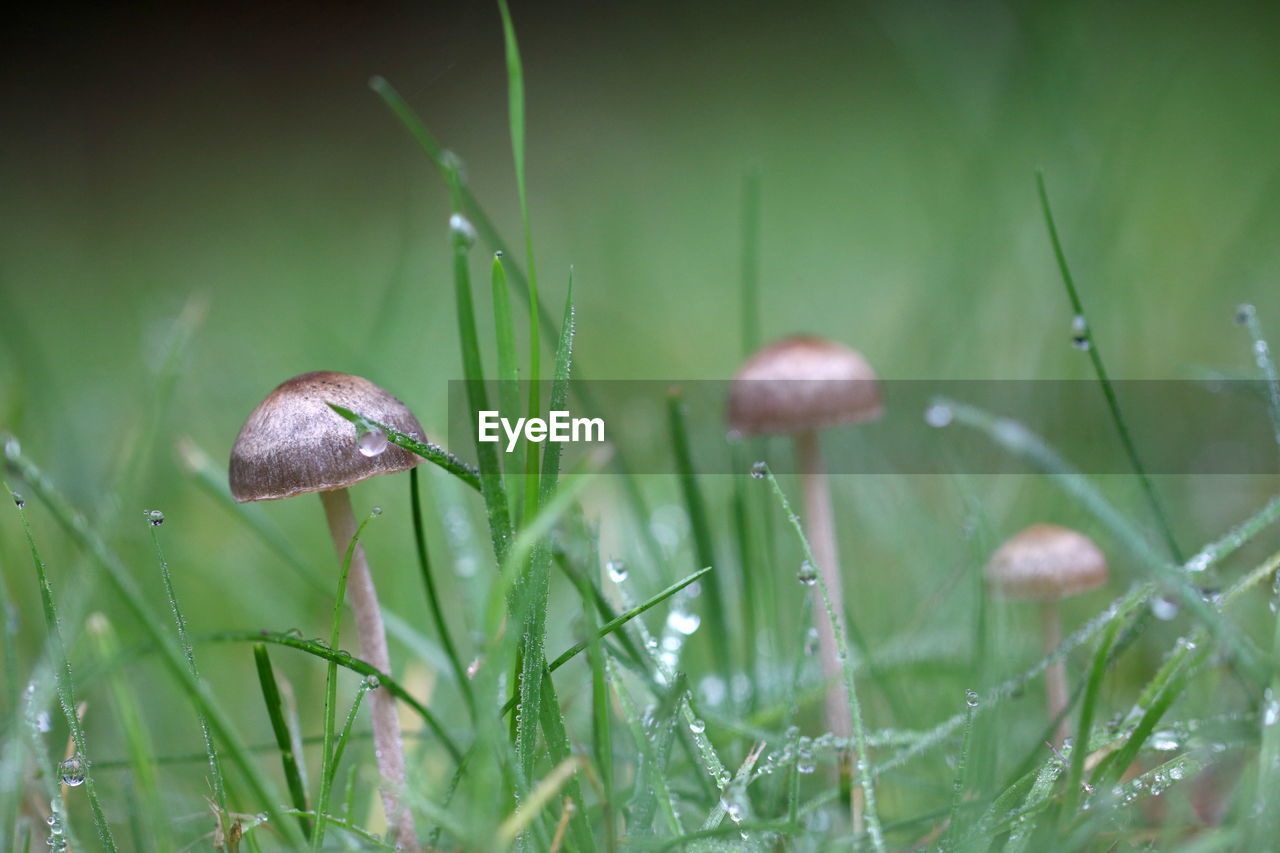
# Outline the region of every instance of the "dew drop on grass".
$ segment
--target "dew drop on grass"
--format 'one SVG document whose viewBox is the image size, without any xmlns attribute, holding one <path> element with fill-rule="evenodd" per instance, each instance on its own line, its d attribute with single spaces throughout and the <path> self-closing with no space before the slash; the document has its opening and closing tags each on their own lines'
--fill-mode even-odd
<svg viewBox="0 0 1280 853">
<path fill-rule="evenodd" d="M 976 708 L 979 704 L 979 695 L 973 690 L 969 688 L 966 692 L 966 705 L 971 708 Z"/>
<path fill-rule="evenodd" d="M 1174 601 L 1165 597 L 1155 597 L 1151 603 L 1151 611 L 1156 618 L 1165 621 L 1169 621 L 1175 618 L 1179 611 L 1179 605 Z"/>
<path fill-rule="evenodd" d="M 667 620 L 667 626 L 673 631 L 686 636 L 693 634 L 700 626 L 701 620 L 698 614 L 681 609 L 673 609 L 669 614 Z"/>
<path fill-rule="evenodd" d="M 728 786 L 732 778 L 730 773 L 726 770 L 721 770 L 717 776 L 716 781 L 721 788 Z"/>
<path fill-rule="evenodd" d="M 949 425 L 952 421 L 954 417 L 954 412 L 951 407 L 945 404 L 932 404 L 925 410 L 924 419 L 928 426 L 936 428 L 943 428 Z"/>
<path fill-rule="evenodd" d="M 153 526 L 159 526 L 163 524 L 165 520 L 165 517 L 163 511 L 152 509 L 144 511 L 144 518 Z"/>
<path fill-rule="evenodd" d="M 291 639 L 302 640 L 304 635 L 301 629 L 294 627 L 285 632 L 285 635 Z"/>
<path fill-rule="evenodd" d="M 378 517 L 382 515 L 383 511 L 382 506 L 373 506 L 369 514 L 373 517 Z"/>
<path fill-rule="evenodd" d="M 750 475 L 756 479 L 763 479 L 767 467 L 765 461 L 758 461 L 752 464 L 750 471 Z"/>
<path fill-rule="evenodd" d="M 59 764 L 59 775 L 61 783 L 71 787 L 81 786 L 85 780 L 85 773 L 84 762 L 79 754 L 75 753 Z"/>
<path fill-rule="evenodd" d="M 375 457 L 381 454 L 387 449 L 388 439 L 383 431 L 374 429 L 364 432 L 357 440 L 357 446 L 360 453 L 366 457 Z"/>
<path fill-rule="evenodd" d="M 378 690 L 381 686 L 381 682 L 379 677 L 374 674 L 369 674 L 364 680 L 364 684 L 368 690 Z"/>
<path fill-rule="evenodd" d="M 624 582 L 628 576 L 628 571 L 624 561 L 620 559 L 610 559 L 606 564 L 609 579 L 613 582 L 619 584 Z"/>
<path fill-rule="evenodd" d="M 1078 314 L 1073 317 L 1071 328 L 1071 337 L 1072 345 L 1078 349 L 1087 351 L 1090 347 L 1089 330 L 1086 319 L 1082 314 Z"/>
<path fill-rule="evenodd" d="M 459 213 L 455 213 L 450 216 L 449 224 L 451 233 L 468 247 L 473 246 L 477 240 L 477 233 L 475 228 L 468 218 Z"/>
<path fill-rule="evenodd" d="M 802 584 L 806 586 L 813 586 L 817 580 L 817 572 L 813 565 L 806 560 L 801 565 L 797 573 L 797 580 Z"/>
<path fill-rule="evenodd" d="M 1246 303 L 1238 305 L 1235 311 L 1234 320 L 1237 325 L 1245 325 L 1254 317 L 1256 310 L 1254 306 Z"/>
<path fill-rule="evenodd" d="M 702 719 L 696 718 L 689 723 L 689 730 L 695 734 L 701 734 L 705 731 L 706 725 Z"/>
</svg>

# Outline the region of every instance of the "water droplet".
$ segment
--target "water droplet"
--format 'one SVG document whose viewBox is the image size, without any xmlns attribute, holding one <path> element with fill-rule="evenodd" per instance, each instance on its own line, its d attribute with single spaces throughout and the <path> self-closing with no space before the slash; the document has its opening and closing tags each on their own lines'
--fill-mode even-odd
<svg viewBox="0 0 1280 853">
<path fill-rule="evenodd" d="M 806 586 L 811 586 L 815 585 L 818 577 L 817 572 L 813 565 L 806 560 L 801 565 L 797 573 L 797 580 L 802 584 Z"/>
<path fill-rule="evenodd" d="M 706 726 L 704 720 L 696 718 L 689 723 L 689 730 L 695 734 L 702 734 L 705 730 Z"/>
<path fill-rule="evenodd" d="M 357 446 L 360 453 L 366 457 L 376 457 L 385 451 L 388 445 L 386 434 L 382 431 L 377 429 L 364 432 L 357 440 Z"/>
<path fill-rule="evenodd" d="M 364 679 L 364 683 L 368 690 L 378 690 L 381 686 L 381 682 L 379 677 L 375 674 L 370 674 Z"/>
<path fill-rule="evenodd" d="M 1157 597 L 1152 599 L 1151 604 L 1151 611 L 1156 618 L 1165 621 L 1173 620 L 1177 615 L 1179 611 L 1179 606 L 1176 602 L 1166 597 Z"/>
<path fill-rule="evenodd" d="M 1269 686 L 1264 693 L 1263 725 L 1268 727 L 1280 722 L 1280 699 L 1277 699 Z"/>
<path fill-rule="evenodd" d="M 1237 325 L 1246 325 L 1255 316 L 1256 310 L 1254 306 L 1246 303 L 1238 305 L 1235 311 L 1234 320 Z"/>
<path fill-rule="evenodd" d="M 377 517 L 381 516 L 383 512 L 383 508 L 380 506 L 373 506 L 370 512 L 371 517 Z"/>
<path fill-rule="evenodd" d="M 816 627 L 812 627 L 807 628 L 803 651 L 806 655 L 811 656 L 817 651 L 819 643 L 819 633 Z"/>
<path fill-rule="evenodd" d="M 683 635 L 692 635 L 700 626 L 701 621 L 699 615 L 695 613 L 678 609 L 674 609 L 668 614 L 667 625 L 671 630 Z"/>
<path fill-rule="evenodd" d="M 449 222 L 450 230 L 455 239 L 459 241 L 468 248 L 476 244 L 477 236 L 475 228 L 468 218 L 459 213 L 454 213 L 450 218 Z"/>
<path fill-rule="evenodd" d="M 84 763 L 80 755 L 76 753 L 59 764 L 59 774 L 61 782 L 66 785 L 72 787 L 80 786 L 85 780 L 85 772 Z"/>
<path fill-rule="evenodd" d="M 976 708 L 979 704 L 979 695 L 973 690 L 969 688 L 966 692 L 966 705 L 971 708 Z"/>
<path fill-rule="evenodd" d="M 954 412 L 950 405 L 943 404 L 932 404 L 925 409 L 924 420 L 928 426 L 936 428 L 943 428 L 949 425 L 954 419 Z"/>
<path fill-rule="evenodd" d="M 622 583 L 628 578 L 628 570 L 623 560 L 614 558 L 609 560 L 606 564 L 607 572 L 610 580 L 618 584 Z"/>
<path fill-rule="evenodd" d="M 719 786 L 722 788 L 728 785 L 732 778 L 730 773 L 726 769 L 719 772 L 716 780 Z"/>
<path fill-rule="evenodd" d="M 159 526 L 163 524 L 165 520 L 164 514 L 161 510 L 144 510 L 144 518 L 153 526 Z"/>
<path fill-rule="evenodd" d="M 758 461 L 752 464 L 750 471 L 751 477 L 757 479 L 763 479 L 768 465 L 763 461 Z"/>
<path fill-rule="evenodd" d="M 1073 317 L 1071 328 L 1071 337 L 1072 345 L 1078 349 L 1087 351 L 1090 347 L 1089 329 L 1085 316 L 1078 314 Z"/>
<path fill-rule="evenodd" d="M 1172 780 L 1177 781 L 1182 779 L 1184 774 L 1183 766 L 1179 765 L 1175 765 L 1169 768 L 1169 775 Z"/>
<path fill-rule="evenodd" d="M 814 773 L 816 769 L 816 765 L 813 758 L 812 753 L 800 753 L 797 758 L 796 769 L 801 774 L 808 775 Z"/>
<path fill-rule="evenodd" d="M 303 633 L 301 629 L 294 627 L 285 632 L 286 636 L 292 639 L 303 640 Z"/>
<path fill-rule="evenodd" d="M 25 506 L 25 500 L 22 495 L 16 492 L 11 492 L 12 498 L 16 506 L 20 509 Z"/>
<path fill-rule="evenodd" d="M 16 438 L 12 436 L 6 439 L 4 447 L 6 457 L 11 460 L 15 460 L 21 456 L 21 447 L 19 442 Z"/>
</svg>

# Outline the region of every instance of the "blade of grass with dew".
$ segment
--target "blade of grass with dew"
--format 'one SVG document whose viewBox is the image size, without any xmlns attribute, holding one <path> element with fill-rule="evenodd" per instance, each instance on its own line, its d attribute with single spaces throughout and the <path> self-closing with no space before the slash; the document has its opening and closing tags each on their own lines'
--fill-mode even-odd
<svg viewBox="0 0 1280 853">
<path fill-rule="evenodd" d="M 474 721 L 476 714 L 474 694 L 464 665 L 456 647 L 441 607 L 441 597 L 436 586 L 427 549 L 420 490 L 420 470 L 416 467 L 410 470 L 410 494 L 415 550 L 427 600 L 427 604 L 435 623 L 438 635 L 456 679 L 470 718 Z"/>
<path fill-rule="evenodd" d="M 164 519 L 151 514 L 145 523 L 149 526 L 154 551 L 159 566 L 162 583 L 176 628 L 177 637 L 193 682 L 199 684 L 201 680 L 196 663 L 193 648 L 188 635 L 186 622 L 179 605 L 168 565 L 161 546 L 159 536 L 159 523 Z M 209 769 L 216 804 L 225 816 L 229 814 L 226 786 L 218 751 L 207 719 L 202 709 L 197 709 L 196 714 L 208 757 Z"/>
<path fill-rule="evenodd" d="M 146 841 L 135 836 L 135 842 L 140 848 L 161 851 L 171 850 L 174 846 L 169 824 L 163 817 L 167 812 L 163 805 L 155 767 L 156 761 L 152 744 L 138 700 L 138 691 L 125 681 L 123 673 L 116 667 L 109 667 L 108 686 L 117 721 L 129 754 L 129 766 L 133 776 L 133 784 L 129 789 L 137 792 L 139 818 L 145 818 Z M 94 612 L 87 621 L 86 627 L 98 658 L 105 667 L 120 656 L 120 645 L 114 630 L 105 616 Z"/>
<path fill-rule="evenodd" d="M 591 678 L 591 741 L 594 760 L 600 778 L 602 822 L 606 850 L 612 853 L 617 849 L 616 829 L 613 805 L 615 790 L 612 721 L 609 704 L 608 683 L 605 671 L 605 654 L 599 622 L 589 585 L 585 577 L 574 576 L 572 579 L 581 599 L 582 615 L 588 635 L 584 641 Z M 548 678 L 554 667 L 554 663 L 548 669 Z"/>
<path fill-rule="evenodd" d="M 84 787 L 100 842 L 105 850 L 114 853 L 117 849 L 109 824 L 96 791 L 85 734 L 77 713 L 71 664 L 63 639 L 52 588 L 32 532 L 24 506 L 15 501 L 37 576 L 48 641 L 53 659 L 55 674 L 56 693 L 79 759 L 84 768 Z M 3 481 L 3 488 L 12 495 L 8 483 Z"/>
<path fill-rule="evenodd" d="M 1157 554 L 1143 535 L 1108 502 L 1086 477 L 1074 469 L 1038 436 L 1016 421 L 995 416 L 973 406 L 940 399 L 936 404 L 947 407 L 956 421 L 979 430 L 997 444 L 1040 469 L 1083 506 L 1133 552 L 1147 571 L 1164 587 L 1177 594 L 1188 610 L 1211 629 L 1216 639 L 1222 641 L 1253 680 L 1262 682 L 1261 667 L 1243 635 L 1229 623 L 1223 621 L 1181 570 Z"/>
<path fill-rule="evenodd" d="M 299 764 L 299 758 L 294 752 L 293 739 L 286 720 L 281 697 L 266 645 L 262 643 L 254 643 L 253 650 L 255 663 L 264 702 L 279 751 L 284 775 L 294 808 L 299 811 L 305 811 L 308 805 Z M 299 817 L 299 825 L 305 837 L 310 835 L 310 826 L 305 818 Z"/>
<path fill-rule="evenodd" d="M 959 835 L 959 818 L 967 783 L 966 774 L 972 742 L 975 715 L 974 710 L 980 702 L 979 694 L 969 689 L 966 694 L 965 722 L 962 734 L 961 749 L 956 762 L 952 798 L 949 812 L 946 822 L 944 849 L 955 849 Z"/>
<path fill-rule="evenodd" d="M 411 452 L 440 467 L 473 488 L 483 491 L 482 474 L 474 467 L 464 462 L 445 449 L 433 443 L 420 441 L 393 428 L 337 404 L 327 403 L 332 410 L 356 426 L 357 430 L 363 432 L 379 431 L 385 434 L 388 442 Z M 474 316 L 468 299 L 468 313 L 472 320 L 472 338 L 474 343 Z M 475 365 L 479 382 L 484 381 L 478 360 Z"/>
<path fill-rule="evenodd" d="M 748 495 L 744 476 L 734 476 L 732 484 L 730 506 L 740 583 L 743 595 L 742 611 L 744 640 L 742 644 L 744 656 L 743 667 L 754 684 L 761 684 L 759 669 L 760 623 L 760 593 L 757 589 L 758 553 L 753 545 L 749 511 Z M 740 447 L 733 443 L 730 448 L 734 471 L 744 470 L 745 466 Z M 755 709 L 760 699 L 760 689 L 752 689 L 749 708 Z"/>
<path fill-rule="evenodd" d="M 694 469 L 681 392 L 677 387 L 668 392 L 668 423 L 680 486 L 693 535 L 696 564 L 702 566 L 716 566 L 712 534 L 705 504 Z M 734 667 L 730 652 L 732 645 L 725 613 L 725 598 L 717 574 L 710 573 L 705 584 L 708 622 L 711 630 L 703 633 L 709 640 L 714 668 L 724 676 L 729 677 Z M 750 642 L 754 638 L 743 638 Z"/>
<path fill-rule="evenodd" d="M 1274 623 L 1271 661 L 1272 677 L 1263 695 L 1261 714 L 1261 744 L 1258 756 L 1254 809 L 1260 819 L 1253 827 L 1253 838 L 1258 848 L 1280 836 L 1280 804 L 1275 793 L 1280 789 L 1280 574 L 1277 574 L 1270 592 L 1270 608 L 1274 614 Z"/>
<path fill-rule="evenodd" d="M 658 769 L 658 762 L 639 716 L 635 703 L 626 688 L 613 658 L 607 658 L 606 671 L 624 720 L 637 750 L 637 766 L 634 774 L 633 793 L 627 808 L 628 820 L 627 838 L 631 839 L 638 835 L 652 834 L 651 824 L 656 811 L 660 811 L 669 833 L 677 837 L 683 833 L 683 828 L 675 811 L 665 777 Z"/>
<path fill-rule="evenodd" d="M 211 642 L 264 642 L 298 650 L 339 666 L 363 676 L 376 676 L 383 688 L 415 711 L 424 722 L 440 740 L 455 762 L 462 761 L 462 753 L 433 713 L 387 673 L 382 672 L 368 663 L 345 652 L 291 634 L 266 631 L 226 631 L 203 635 L 200 639 Z"/>
<path fill-rule="evenodd" d="M 1114 646 L 1124 625 L 1124 619 L 1113 619 L 1099 640 L 1087 678 L 1084 695 L 1080 705 L 1079 718 L 1072 750 L 1062 812 L 1064 816 L 1075 813 L 1083 783 L 1085 761 L 1090 751 L 1090 736 L 1096 709 L 1100 696 L 1102 682 L 1105 676 Z"/>
<path fill-rule="evenodd" d="M 529 301 L 531 306 L 539 304 L 537 273 L 526 183 L 525 162 L 525 103 L 522 65 L 516 33 L 506 0 L 499 0 L 508 77 L 508 117 L 514 168 L 524 241 Z M 529 311 L 529 353 L 528 370 L 529 392 L 527 415 L 530 419 L 538 417 L 541 411 L 540 388 L 540 368 L 541 350 L 539 337 L 540 325 L 536 310 Z M 539 498 L 539 464 L 537 448 L 532 442 L 525 442 L 524 516 L 528 517 L 535 513 Z"/>
<path fill-rule="evenodd" d="M 459 227 L 458 220 L 461 215 L 459 193 L 460 179 L 454 169 L 451 182 L 455 214 L 451 228 L 456 311 L 466 393 L 471 416 L 489 408 L 472 297 L 469 264 L 470 235 L 467 227 Z M 492 443 L 480 441 L 478 431 L 475 444 L 480 471 L 479 478 L 480 491 L 485 504 L 493 549 L 497 564 L 501 567 L 508 551 L 512 530 L 503 478 L 495 447 Z"/>
<path fill-rule="evenodd" d="M 545 664 L 545 641 L 551 549 L 541 540 L 532 549 L 525 579 L 516 587 L 515 595 L 523 599 L 515 604 L 523 618 L 519 623 L 523 629 L 519 657 L 521 670 L 517 675 L 523 713 L 516 717 L 516 750 L 524 777 L 531 780 L 536 759 L 537 731 L 542 721 L 541 704 L 543 692 L 541 681 Z M 574 334 L 573 283 L 571 276 L 557 349 L 550 403 L 552 411 L 567 406 L 568 383 L 571 375 Z M 535 506 L 550 504 L 558 482 L 562 444 L 551 442 L 544 452 L 541 486 Z M 546 732 L 550 746 L 551 732 Z M 557 702 L 554 713 L 560 714 Z"/>
<path fill-rule="evenodd" d="M 331 786 L 351 736 L 353 726 L 366 695 L 372 690 L 380 686 L 380 682 L 376 680 L 376 676 L 368 676 L 360 682 L 344 722 L 342 729 L 335 742 L 333 757 L 330 769 L 330 786 Z"/>
<path fill-rule="evenodd" d="M 856 688 L 848 641 L 834 608 L 829 592 L 819 573 L 817 584 L 837 641 L 837 649 L 849 702 L 855 749 L 855 770 L 864 795 L 863 803 L 865 826 L 874 848 L 880 853 L 885 852 L 885 843 L 881 830 L 875 798 L 874 772 L 868 751 L 866 734 Z M 771 470 L 766 465 L 764 471 L 773 492 L 800 542 L 805 558 L 812 565 L 817 565 L 799 517 L 791 508 L 790 503 Z"/>
<path fill-rule="evenodd" d="M 495 252 L 503 253 L 505 270 L 531 312 L 535 314 L 549 337 L 556 334 L 555 318 L 540 299 L 530 299 L 529 280 L 511 254 L 507 245 L 467 184 L 461 172 L 461 162 L 453 152 L 445 150 L 432 135 L 421 118 L 383 77 L 374 76 L 369 85 L 433 162 L 454 194 L 455 208 L 464 212 L 479 234 Z M 649 516 L 644 495 L 635 483 L 623 453 L 619 452 L 614 456 L 614 465 L 621 479 L 625 496 L 634 514 L 642 520 Z M 661 564 L 663 557 L 660 547 L 646 525 L 641 523 L 639 530 L 641 543 L 655 564 Z M 587 410 L 598 410 L 588 384 L 579 381 L 574 389 L 576 395 Z"/>
<path fill-rule="evenodd" d="M 323 844 L 331 789 L 334 776 L 334 747 L 333 743 L 336 720 L 337 660 L 330 659 L 326 670 L 324 718 L 324 737 L 322 749 L 322 767 L 319 792 L 316 801 L 317 818 L 311 844 L 313 850 L 320 850 Z M 351 562 L 364 530 L 374 516 L 370 515 L 362 520 L 346 549 L 337 588 L 335 592 L 329 644 L 329 649 L 338 650 L 341 626 L 342 604 L 345 600 Z"/>
<path fill-rule="evenodd" d="M 1170 554 L 1176 562 L 1183 562 L 1183 556 L 1164 509 L 1143 464 L 1124 417 L 1114 388 L 1107 372 L 1066 259 L 1049 202 L 1043 171 L 1037 169 L 1036 180 L 1038 195 L 1060 273 L 1074 312 L 1073 331 L 1076 340 L 1088 353 L 1125 452 L 1138 478 L 1143 492 L 1156 520 Z"/>
<path fill-rule="evenodd" d="M 563 767 L 566 761 L 576 760 L 573 756 L 561 709 L 558 703 L 550 674 L 544 665 L 544 672 L 541 680 L 543 695 L 540 707 L 544 734 L 553 763 Z M 590 853 L 596 849 L 593 832 L 587 821 L 586 804 L 576 772 L 564 781 L 565 794 L 573 804 L 573 811 L 569 817 L 569 831 L 577 850 Z M 530 794 L 523 806 L 534 799 L 536 791 Z"/>
<path fill-rule="evenodd" d="M 491 285 L 498 368 L 498 390 L 500 411 L 506 416 L 520 412 L 518 379 L 519 375 L 514 324 L 510 302 L 509 289 L 501 251 L 494 254 L 491 276 Z M 520 447 L 508 461 L 507 472 L 509 476 L 517 474 L 523 469 Z M 511 511 L 518 524 L 520 505 L 513 501 Z"/>
<path fill-rule="evenodd" d="M 1268 343 L 1262 332 L 1256 309 L 1253 305 L 1242 305 L 1237 308 L 1236 320 L 1245 327 L 1251 338 L 1253 355 L 1256 366 L 1263 378 L 1266 388 L 1268 407 L 1276 440 L 1280 445 L 1280 374 L 1272 357 Z"/>
</svg>

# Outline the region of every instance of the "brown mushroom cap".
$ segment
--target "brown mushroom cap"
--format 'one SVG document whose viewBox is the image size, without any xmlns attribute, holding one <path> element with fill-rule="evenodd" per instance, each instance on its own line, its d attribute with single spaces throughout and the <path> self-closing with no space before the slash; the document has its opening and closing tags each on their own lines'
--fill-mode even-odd
<svg viewBox="0 0 1280 853">
<path fill-rule="evenodd" d="M 860 353 L 843 345 L 816 337 L 794 336 L 769 344 L 751 356 L 735 376 L 728 404 L 728 422 L 731 429 L 744 434 L 792 434 L 875 419 L 883 412 L 878 377 Z"/>
<path fill-rule="evenodd" d="M 992 556 L 985 569 L 985 576 L 997 594 L 1008 599 L 1035 601 L 1051 601 L 1067 597 L 1099 587 L 1108 580 L 1108 568 L 1105 556 L 1092 540 L 1077 531 L 1051 524 L 1035 524 L 1018 533 L 1003 544 Z"/>
<path fill-rule="evenodd" d="M 326 404 L 335 403 L 425 442 L 425 433 L 412 412 L 396 397 L 362 377 L 332 372 L 312 372 L 289 379 L 270 393 L 248 417 L 232 448 L 229 470 L 230 490 L 239 502 L 280 499 L 303 493 L 342 489 L 376 475 L 406 470 L 420 463 L 421 458 L 390 443 L 378 455 L 366 456 L 358 448 L 355 427 Z"/>
</svg>

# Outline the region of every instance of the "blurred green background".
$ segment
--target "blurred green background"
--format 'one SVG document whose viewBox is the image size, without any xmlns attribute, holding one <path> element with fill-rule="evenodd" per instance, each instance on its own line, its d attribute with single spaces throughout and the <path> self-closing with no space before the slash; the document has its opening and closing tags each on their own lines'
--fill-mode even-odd
<svg viewBox="0 0 1280 853">
<path fill-rule="evenodd" d="M 1280 9 L 1266 3 L 885 3 L 512 4 L 526 68 L 530 204 L 544 297 L 556 313 L 574 269 L 580 366 L 592 378 L 665 379 L 727 378 L 741 360 L 739 283 L 744 175 L 758 174 L 762 193 L 760 276 L 765 337 L 806 330 L 854 345 L 890 378 L 1090 378 L 1088 358 L 1069 345 L 1071 317 L 1035 198 L 1034 169 L 1042 167 L 1098 343 L 1116 377 L 1155 379 L 1251 368 L 1247 337 L 1230 322 L 1237 302 L 1255 302 L 1265 328 L 1280 330 L 1280 158 Z M 276 383 L 319 368 L 364 374 L 410 403 L 430 433 L 445 424 L 447 381 L 460 375 L 447 244 L 448 195 L 433 168 L 366 86 L 371 74 L 385 75 L 461 158 L 477 195 L 512 242 L 520 231 L 506 122 L 506 79 L 497 11 L 490 3 L 319 5 L 28 9 L 5 37 L 0 168 L 0 422 L 121 550 L 163 613 L 141 509 L 161 507 L 170 519 L 161 531 L 194 630 L 298 627 L 308 636 L 323 634 L 328 604 L 191 481 L 172 451 L 177 436 L 189 436 L 221 466 L 243 418 Z M 1093 529 L 1084 514 L 1036 480 L 872 477 L 836 483 L 844 546 L 861 578 L 849 606 L 873 637 L 935 625 L 942 640 L 963 633 L 976 568 L 1000 539 L 1039 517 Z M 388 507 L 367 545 L 392 611 L 425 625 L 411 558 L 404 478 L 381 478 L 357 489 L 356 504 Z M 1162 478 L 1160 486 L 1188 551 L 1258 505 L 1274 481 Z M 70 614 L 121 611 L 46 514 L 31 517 Z M 268 737 L 244 647 L 204 649 L 201 662 L 227 703 L 255 742 Z M 2 571 L 21 610 L 21 659 L 33 661 L 43 643 L 31 570 L 13 513 L 0 513 Z M 332 559 L 314 499 L 257 509 L 328 582 Z M 197 748 L 193 724 L 159 677 L 150 679 L 157 736 L 168 751 Z M 621 502 L 595 497 L 607 545 L 634 557 Z M 279 654 L 302 696 L 319 697 L 321 667 Z M 1149 520 L 1131 481 L 1115 476 L 1103 484 L 1135 519 Z M 165 352 L 188 329 L 171 399 L 161 407 Z M 467 559 L 436 521 L 431 538 L 446 570 Z M 650 569 L 653 585 L 692 569 L 687 540 L 670 565 Z M 673 478 L 645 479 L 654 507 L 679 502 Z M 907 725 L 926 725 L 944 716 L 924 689 Z M 488 315 L 486 252 L 474 253 L 481 315 Z M 434 501 L 477 509 L 433 475 Z M 110 725 L 90 712 L 90 733 L 112 753 Z M 711 485 L 719 532 L 728 537 L 722 484 Z M 121 470 L 139 436 L 146 441 L 140 469 Z M 201 791 L 198 767 L 185 782 L 188 795 Z"/>
</svg>

